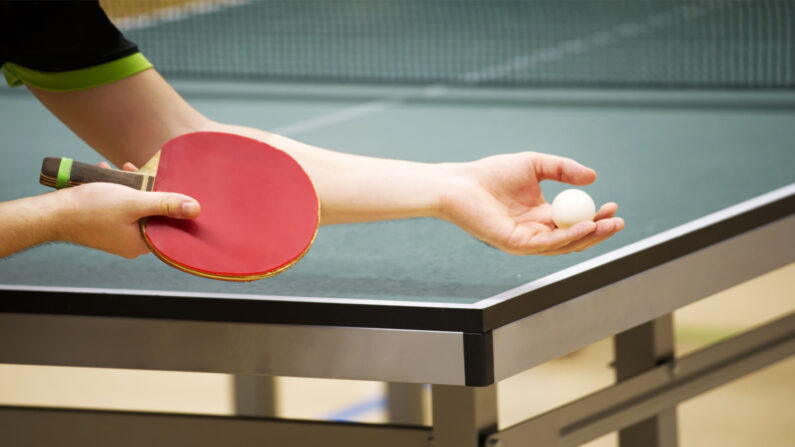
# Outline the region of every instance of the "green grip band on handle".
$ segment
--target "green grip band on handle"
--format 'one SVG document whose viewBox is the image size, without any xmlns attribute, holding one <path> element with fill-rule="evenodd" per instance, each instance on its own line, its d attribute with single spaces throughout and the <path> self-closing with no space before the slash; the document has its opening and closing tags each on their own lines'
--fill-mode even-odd
<svg viewBox="0 0 795 447">
<path fill-rule="evenodd" d="M 56 189 L 59 189 L 67 187 L 71 176 L 71 171 L 73 160 L 69 158 L 62 158 L 60 163 L 58 172 L 56 180 Z"/>
</svg>

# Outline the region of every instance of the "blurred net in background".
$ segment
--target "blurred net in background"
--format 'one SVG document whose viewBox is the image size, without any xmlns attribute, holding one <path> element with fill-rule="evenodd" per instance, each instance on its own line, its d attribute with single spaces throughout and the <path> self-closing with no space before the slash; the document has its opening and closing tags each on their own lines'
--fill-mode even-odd
<svg viewBox="0 0 795 447">
<path fill-rule="evenodd" d="M 795 0 L 554 0 L 202 0 L 104 0 L 102 5 L 128 38 L 136 43 L 162 74 L 169 78 L 240 79 L 292 81 L 505 86 L 530 86 L 748 88 L 792 88 L 795 84 Z"/>
</svg>

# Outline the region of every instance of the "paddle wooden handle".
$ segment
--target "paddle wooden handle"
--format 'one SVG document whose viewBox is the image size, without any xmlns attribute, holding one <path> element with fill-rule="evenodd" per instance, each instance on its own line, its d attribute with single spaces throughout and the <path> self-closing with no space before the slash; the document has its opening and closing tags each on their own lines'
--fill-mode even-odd
<svg viewBox="0 0 795 447">
<path fill-rule="evenodd" d="M 48 157 L 43 160 L 40 177 L 40 183 L 46 186 L 57 188 L 75 186 L 86 183 L 97 182 L 105 182 L 119 184 L 143 191 L 151 191 L 154 183 L 154 176 L 146 174 L 103 168 L 95 165 L 72 161 L 66 158 Z M 60 185 L 58 179 L 60 173 L 61 179 Z"/>
</svg>

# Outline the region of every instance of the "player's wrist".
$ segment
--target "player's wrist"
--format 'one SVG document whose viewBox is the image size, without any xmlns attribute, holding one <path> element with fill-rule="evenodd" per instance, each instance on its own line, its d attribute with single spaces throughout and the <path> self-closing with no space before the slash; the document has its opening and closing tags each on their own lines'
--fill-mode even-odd
<svg viewBox="0 0 795 447">
<path fill-rule="evenodd" d="M 34 246 L 42 243 L 58 241 L 58 228 L 61 221 L 60 213 L 64 204 L 53 193 L 42 194 L 42 195 L 24 198 L 9 203 L 10 209 L 9 211 L 16 215 L 24 224 L 25 246 Z"/>
<path fill-rule="evenodd" d="M 398 206 L 403 208 L 394 218 L 430 217 L 443 219 L 447 218 L 443 204 L 445 194 L 455 182 L 459 180 L 458 168 L 456 163 L 442 163 L 430 164 L 414 163 L 408 168 L 404 178 L 405 190 L 401 195 L 406 201 Z"/>
<path fill-rule="evenodd" d="M 71 242 L 73 233 L 71 226 L 75 222 L 74 215 L 75 209 L 71 189 L 62 189 L 38 196 L 42 202 L 42 209 L 49 210 L 41 217 L 44 242 Z"/>
<path fill-rule="evenodd" d="M 470 191 L 475 187 L 476 179 L 471 163 L 441 163 L 439 167 L 437 196 L 435 206 L 435 217 L 455 223 L 457 218 L 457 203 L 459 203 L 463 191 Z"/>
</svg>

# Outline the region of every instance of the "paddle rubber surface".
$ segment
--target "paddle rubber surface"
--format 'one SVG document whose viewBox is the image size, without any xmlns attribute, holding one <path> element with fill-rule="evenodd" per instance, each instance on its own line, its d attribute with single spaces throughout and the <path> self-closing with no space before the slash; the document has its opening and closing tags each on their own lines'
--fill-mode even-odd
<svg viewBox="0 0 795 447">
<path fill-rule="evenodd" d="M 163 261 L 188 272 L 218 279 L 243 281 L 263 278 L 280 272 L 290 267 L 306 253 L 315 237 L 319 222 L 319 202 L 310 179 L 297 162 L 284 152 L 262 142 L 237 135 L 211 132 L 197 132 L 174 138 L 163 145 L 153 191 L 177 192 L 193 197 L 201 204 L 201 215 L 192 221 L 156 216 L 142 221 L 142 229 L 148 245 Z"/>
</svg>

